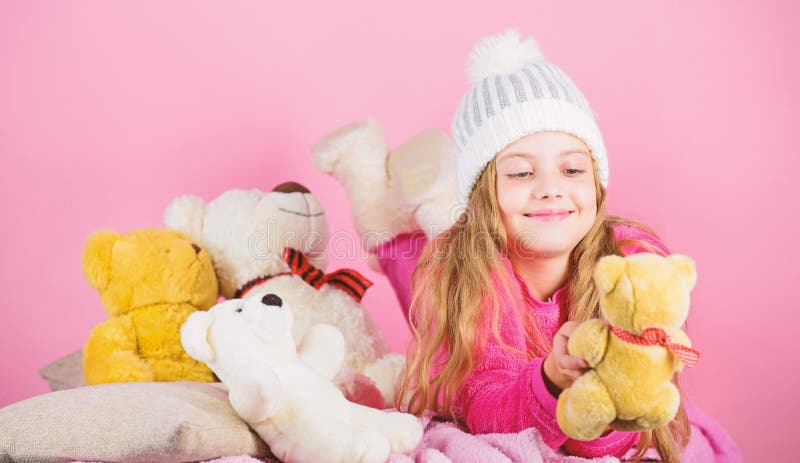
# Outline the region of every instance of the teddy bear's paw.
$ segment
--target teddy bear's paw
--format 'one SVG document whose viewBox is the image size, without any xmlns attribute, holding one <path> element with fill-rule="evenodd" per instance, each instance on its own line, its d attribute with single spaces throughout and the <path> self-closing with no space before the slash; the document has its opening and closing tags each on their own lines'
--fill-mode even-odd
<svg viewBox="0 0 800 463">
<path fill-rule="evenodd" d="M 214 373 L 203 363 L 192 360 L 191 363 L 184 364 L 181 373 L 181 381 L 202 382 L 214 382 L 216 381 Z"/>
<path fill-rule="evenodd" d="M 391 451 L 390 442 L 385 436 L 373 429 L 363 428 L 354 431 L 352 436 L 349 451 L 344 455 L 343 462 L 370 463 L 384 463 L 388 458 Z"/>
<path fill-rule="evenodd" d="M 231 406 L 242 419 L 249 423 L 259 423 L 275 415 L 277 410 L 277 402 L 273 400 L 265 399 L 262 395 L 239 388 L 232 388 L 229 392 L 229 401 Z"/>
<path fill-rule="evenodd" d="M 281 394 L 282 388 L 280 380 L 274 371 L 273 371 L 267 367 L 262 367 L 249 376 L 251 383 L 258 392 L 259 396 L 263 401 L 276 402 L 278 398 Z"/>
<path fill-rule="evenodd" d="M 417 418 L 410 414 L 398 412 L 389 412 L 353 405 L 350 409 L 350 421 L 353 425 L 374 430 L 387 438 L 390 443 L 392 451 L 403 453 L 413 450 L 418 444 L 422 437 L 423 429 Z"/>
<path fill-rule="evenodd" d="M 449 175 L 454 176 L 455 158 L 453 144 L 445 133 L 439 130 L 429 130 L 418 135 L 398 146 L 389 153 L 387 167 L 392 188 L 403 206 L 414 208 L 425 201 L 432 199 L 441 184 L 441 180 Z"/>
<path fill-rule="evenodd" d="M 85 381 L 87 385 L 110 383 L 129 382 L 151 382 L 155 380 L 154 370 L 148 361 L 140 357 L 131 351 L 113 351 L 100 361 L 93 358 L 90 361 L 84 360 L 84 369 Z"/>
<path fill-rule="evenodd" d="M 235 382 L 229 385 L 229 400 L 233 409 L 246 421 L 250 423 L 260 422 L 274 415 L 281 401 L 282 395 L 280 381 L 274 372 L 267 367 L 253 367 L 246 370 L 242 369 L 235 376 Z"/>
<path fill-rule="evenodd" d="M 459 217 L 466 209 L 464 204 L 459 204 L 457 198 L 457 188 L 454 178 L 449 184 L 443 187 L 439 194 L 432 199 L 421 204 L 416 210 L 414 214 L 414 218 L 420 229 L 424 231 L 428 239 L 431 240 L 441 233 L 448 230 L 455 224 Z"/>
<path fill-rule="evenodd" d="M 423 435 L 423 429 L 417 417 L 404 413 L 394 412 L 388 414 L 387 418 L 388 424 L 386 431 L 390 444 L 392 453 L 405 453 L 410 452 L 415 449 L 421 440 Z"/>
<path fill-rule="evenodd" d="M 363 373 L 372 380 L 380 392 L 384 400 L 382 406 L 377 408 L 392 407 L 394 406 L 401 375 L 405 364 L 405 356 L 397 353 L 389 353 L 364 367 Z"/>
<path fill-rule="evenodd" d="M 424 230 L 429 238 L 449 228 L 454 222 L 459 212 L 454 209 L 457 202 L 457 193 L 455 149 L 451 139 L 441 130 L 429 130 L 418 135 L 392 150 L 389 155 L 387 166 L 392 191 L 401 209 L 413 214 L 418 227 Z"/>
<path fill-rule="evenodd" d="M 362 161 L 366 161 L 370 164 L 384 165 L 387 151 L 383 135 L 377 123 L 373 120 L 367 119 L 340 128 L 323 138 L 312 147 L 313 158 L 315 166 L 320 172 L 332 174 L 341 181 L 340 175 L 344 173 L 343 170 L 357 169 Z"/>
<path fill-rule="evenodd" d="M 324 138 L 312 148 L 315 166 L 321 171 L 333 175 L 346 189 L 356 229 L 360 236 L 364 248 L 371 251 L 384 242 L 401 233 L 415 230 L 412 216 L 399 208 L 395 203 L 389 184 L 386 163 L 387 149 L 383 135 L 377 123 L 372 120 L 365 120 L 343 127 Z"/>
<path fill-rule="evenodd" d="M 674 419 L 678 411 L 680 404 L 680 395 L 677 389 L 674 385 L 670 383 L 664 392 L 659 396 L 660 400 L 643 416 L 639 417 L 635 420 L 641 429 L 654 429 L 665 425 Z"/>
<path fill-rule="evenodd" d="M 595 371 L 589 371 L 583 375 L 569 388 L 564 390 L 559 397 L 556 412 L 556 417 L 559 425 L 570 438 L 581 440 L 591 440 L 600 436 L 605 429 L 616 417 L 616 409 L 606 387 Z"/>
<path fill-rule="evenodd" d="M 155 381 L 164 381 L 168 382 L 181 381 L 204 382 L 214 382 L 214 376 L 211 370 L 204 364 L 188 357 L 180 356 L 176 358 L 161 359 L 151 362 L 153 369 Z"/>
</svg>

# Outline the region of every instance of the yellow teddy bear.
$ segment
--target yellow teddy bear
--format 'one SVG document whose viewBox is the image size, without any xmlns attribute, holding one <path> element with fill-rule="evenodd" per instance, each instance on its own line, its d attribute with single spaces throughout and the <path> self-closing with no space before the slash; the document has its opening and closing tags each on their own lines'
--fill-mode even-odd
<svg viewBox="0 0 800 463">
<path fill-rule="evenodd" d="M 634 431 L 657 428 L 668 423 L 676 416 L 680 403 L 679 391 L 671 381 L 675 372 L 695 363 L 700 354 L 691 347 L 689 337 L 680 329 L 687 317 L 690 303 L 690 293 L 696 282 L 695 264 L 691 258 L 676 253 L 665 258 L 655 254 L 643 253 L 624 257 L 607 255 L 598 261 L 593 276 L 600 295 L 600 307 L 603 318 L 584 321 L 570 336 L 568 348 L 569 354 L 585 359 L 591 369 L 560 394 L 557 405 L 557 420 L 564 433 L 575 439 L 590 440 L 599 437 L 608 425 L 617 430 Z"/>
<path fill-rule="evenodd" d="M 214 376 L 207 366 L 191 358 L 184 350 L 180 341 L 180 328 L 190 314 L 198 310 L 206 310 L 216 303 L 218 296 L 218 285 L 212 262 L 207 252 L 181 233 L 163 229 L 142 229 L 123 235 L 113 231 L 100 231 L 92 234 L 86 242 L 82 256 L 83 271 L 90 285 L 99 291 L 102 303 L 112 317 L 94 327 L 89 336 L 83 352 L 83 371 L 86 384 L 144 381 L 185 381 L 214 382 Z"/>
</svg>

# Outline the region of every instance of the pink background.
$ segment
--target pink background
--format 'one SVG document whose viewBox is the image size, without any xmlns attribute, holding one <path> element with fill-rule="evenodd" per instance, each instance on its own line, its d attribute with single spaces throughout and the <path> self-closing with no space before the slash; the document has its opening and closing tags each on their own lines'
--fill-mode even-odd
<svg viewBox="0 0 800 463">
<path fill-rule="evenodd" d="M 800 453 L 793 426 L 798 410 L 798 271 L 797 142 L 800 69 L 797 64 L 798 8 L 791 2 L 549 2 L 481 2 L 473 7 L 414 0 L 383 5 L 378 2 L 200 2 L 140 3 L 3 1 L 0 5 L 0 192 L 4 209 L 0 250 L 4 307 L 1 312 L 0 407 L 48 390 L 36 368 L 80 347 L 92 326 L 106 318 L 96 293 L 83 281 L 79 257 L 84 238 L 93 230 L 109 227 L 123 231 L 161 224 L 163 207 L 175 196 L 191 192 L 210 200 L 228 188 L 270 188 L 285 180 L 299 180 L 319 196 L 329 216 L 332 231 L 354 232 L 343 187 L 311 166 L 310 147 L 321 136 L 350 121 L 372 116 L 381 123 L 391 146 L 433 126 L 449 130 L 450 117 L 466 88 L 464 66 L 471 47 L 481 37 L 512 25 L 537 38 L 547 56 L 574 78 L 598 113 L 611 162 L 610 211 L 653 225 L 673 251 L 694 257 L 699 275 L 689 329 L 704 358 L 685 378 L 687 394 L 731 431 L 749 461 Z M 362 255 L 334 259 L 330 268 L 353 265 L 377 281 L 364 300 L 397 350 L 402 348 L 409 335 L 387 280 L 369 270 Z"/>
</svg>

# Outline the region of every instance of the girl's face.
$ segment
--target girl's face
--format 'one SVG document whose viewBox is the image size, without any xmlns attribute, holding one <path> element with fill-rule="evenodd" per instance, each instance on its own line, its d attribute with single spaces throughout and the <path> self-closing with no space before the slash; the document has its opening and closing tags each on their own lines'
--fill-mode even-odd
<svg viewBox="0 0 800 463">
<path fill-rule="evenodd" d="M 496 193 L 509 243 L 509 252 L 513 254 L 549 258 L 570 253 L 591 228 L 597 215 L 596 190 L 592 160 L 587 145 L 577 137 L 561 132 L 548 131 L 535 133 L 524 137 L 507 146 L 495 157 L 497 170 Z"/>
</svg>

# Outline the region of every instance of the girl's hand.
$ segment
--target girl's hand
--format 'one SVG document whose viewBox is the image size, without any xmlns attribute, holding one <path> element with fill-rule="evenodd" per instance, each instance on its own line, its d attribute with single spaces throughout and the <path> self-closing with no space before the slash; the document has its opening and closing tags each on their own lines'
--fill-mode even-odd
<svg viewBox="0 0 800 463">
<path fill-rule="evenodd" d="M 547 356 L 544 362 L 543 369 L 547 387 L 557 389 L 550 392 L 557 396 L 562 390 L 567 388 L 585 372 L 588 368 L 587 362 L 581 358 L 569 355 L 567 348 L 567 343 L 570 335 L 577 327 L 580 323 L 573 321 L 568 321 L 563 324 L 555 335 L 554 339 L 552 352 Z"/>
</svg>

